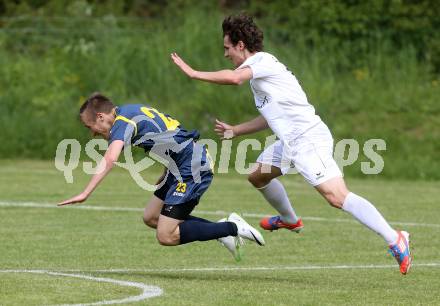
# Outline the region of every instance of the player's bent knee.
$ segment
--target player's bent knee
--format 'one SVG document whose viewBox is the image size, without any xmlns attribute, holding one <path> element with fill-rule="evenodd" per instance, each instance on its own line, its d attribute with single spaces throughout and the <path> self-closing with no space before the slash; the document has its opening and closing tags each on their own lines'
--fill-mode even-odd
<svg viewBox="0 0 440 306">
<path fill-rule="evenodd" d="M 333 207 L 340 209 L 342 208 L 345 197 L 341 195 L 339 195 L 332 193 L 328 193 L 330 194 L 325 194 L 324 196 L 328 203 Z"/>
<path fill-rule="evenodd" d="M 157 232 L 156 237 L 159 243 L 164 246 L 173 246 L 178 244 L 180 242 L 171 234 L 161 232 Z"/>
<path fill-rule="evenodd" d="M 178 233 L 176 230 L 170 227 L 164 226 L 162 224 L 158 226 L 156 233 L 156 237 L 158 241 L 161 245 L 167 246 L 171 246 L 178 245 L 180 242 L 180 237 Z"/>
<path fill-rule="evenodd" d="M 271 181 L 267 179 L 259 173 L 258 172 L 254 172 L 248 175 L 248 181 L 256 188 L 261 188 L 267 185 L 267 184 Z"/>
<path fill-rule="evenodd" d="M 167 239 L 166 235 L 162 234 L 157 231 L 156 234 L 157 242 L 158 240 L 159 244 L 163 245 L 167 245 Z"/>
<path fill-rule="evenodd" d="M 170 240 L 165 238 L 166 237 L 157 237 L 157 239 L 159 243 L 160 244 L 164 246 L 171 246 L 175 244 L 172 244 Z"/>
<path fill-rule="evenodd" d="M 342 208 L 342 204 L 344 204 L 339 201 L 335 199 L 329 199 L 327 200 L 330 205 L 335 208 L 341 209 Z"/>
</svg>

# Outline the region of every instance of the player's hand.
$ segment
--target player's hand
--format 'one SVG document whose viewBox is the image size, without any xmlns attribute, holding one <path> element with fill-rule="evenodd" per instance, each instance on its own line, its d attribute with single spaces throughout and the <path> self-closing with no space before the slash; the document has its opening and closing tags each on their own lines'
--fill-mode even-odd
<svg viewBox="0 0 440 306">
<path fill-rule="evenodd" d="M 88 197 L 86 194 L 82 193 L 80 194 L 75 196 L 69 199 L 64 201 L 57 204 L 57 206 L 71 205 L 72 204 L 81 203 L 85 201 Z"/>
<path fill-rule="evenodd" d="M 171 54 L 171 58 L 176 65 L 188 76 L 191 78 L 193 78 L 195 71 L 179 57 L 177 53 L 175 53 L 175 52 Z"/>
<path fill-rule="evenodd" d="M 214 130 L 221 139 L 231 139 L 235 137 L 236 135 L 234 131 L 234 127 L 233 126 L 226 123 L 219 121 L 221 120 L 216 119 L 215 128 Z"/>
</svg>

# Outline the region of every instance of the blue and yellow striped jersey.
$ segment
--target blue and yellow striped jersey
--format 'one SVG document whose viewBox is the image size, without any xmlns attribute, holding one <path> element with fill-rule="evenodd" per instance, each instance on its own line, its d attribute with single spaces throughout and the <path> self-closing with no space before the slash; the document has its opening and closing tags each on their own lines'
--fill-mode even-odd
<svg viewBox="0 0 440 306">
<path fill-rule="evenodd" d="M 201 136 L 197 130 L 189 131 L 185 130 L 178 120 L 162 113 L 156 109 L 146 105 L 138 104 L 129 104 L 116 108 L 115 121 L 110 131 L 109 144 L 115 140 L 121 140 L 126 143 L 141 147 L 147 151 L 151 150 L 154 145 L 169 144 L 175 143 L 179 144 L 191 139 L 196 140 Z"/>
</svg>

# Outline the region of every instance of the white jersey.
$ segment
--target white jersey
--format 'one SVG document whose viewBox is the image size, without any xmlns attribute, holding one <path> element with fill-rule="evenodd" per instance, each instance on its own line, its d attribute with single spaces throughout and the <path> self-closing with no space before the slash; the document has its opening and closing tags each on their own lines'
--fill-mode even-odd
<svg viewBox="0 0 440 306">
<path fill-rule="evenodd" d="M 302 89 L 296 78 L 291 72 L 271 54 L 263 52 L 259 52 L 245 60 L 245 62 L 237 68 L 250 67 L 253 74 L 250 84 L 254 97 L 255 103 L 257 108 L 277 137 L 288 144 L 309 129 L 321 122 L 320 116 L 316 115 L 314 107 L 308 103 L 306 95 Z"/>
</svg>

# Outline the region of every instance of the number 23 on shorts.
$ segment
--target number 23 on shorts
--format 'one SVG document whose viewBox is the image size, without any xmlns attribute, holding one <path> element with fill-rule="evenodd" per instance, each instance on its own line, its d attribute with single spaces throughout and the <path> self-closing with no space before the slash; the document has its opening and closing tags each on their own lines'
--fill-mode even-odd
<svg viewBox="0 0 440 306">
<path fill-rule="evenodd" d="M 186 191 L 186 187 L 187 185 L 186 183 L 182 183 L 180 182 L 177 184 L 176 191 L 183 193 L 187 192 Z"/>
</svg>

